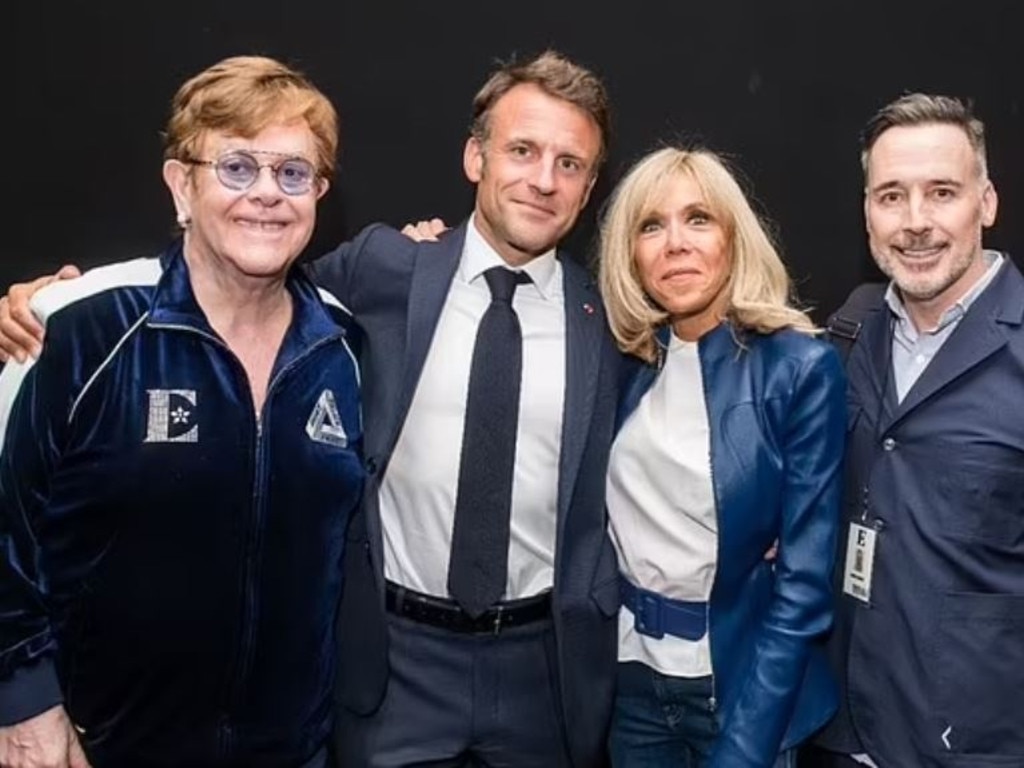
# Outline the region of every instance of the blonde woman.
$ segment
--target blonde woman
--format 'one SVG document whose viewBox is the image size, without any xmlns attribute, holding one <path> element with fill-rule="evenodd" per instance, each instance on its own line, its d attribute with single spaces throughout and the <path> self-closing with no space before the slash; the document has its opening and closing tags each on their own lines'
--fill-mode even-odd
<svg viewBox="0 0 1024 768">
<path fill-rule="evenodd" d="M 730 768 L 795 765 L 795 745 L 829 720 L 837 700 L 820 643 L 832 619 L 831 573 L 838 515 L 845 422 L 844 379 L 837 353 L 817 337 L 811 319 L 790 304 L 790 282 L 774 246 L 735 179 L 720 158 L 709 151 L 666 148 L 647 155 L 629 171 L 614 191 L 601 226 L 600 279 L 612 331 L 619 345 L 633 360 L 623 392 L 607 483 L 610 528 L 620 561 L 623 606 L 620 617 L 618 690 L 611 737 L 612 760 L 616 768 L 648 766 L 718 766 Z M 764 557 L 777 541 L 775 557 Z"/>
</svg>

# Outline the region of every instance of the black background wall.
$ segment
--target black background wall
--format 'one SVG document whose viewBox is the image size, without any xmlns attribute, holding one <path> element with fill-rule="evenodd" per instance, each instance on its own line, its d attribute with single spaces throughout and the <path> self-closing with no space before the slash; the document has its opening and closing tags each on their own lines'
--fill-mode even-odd
<svg viewBox="0 0 1024 768">
<path fill-rule="evenodd" d="M 1001 197 L 999 221 L 988 237 L 989 246 L 1024 253 L 1024 63 L 1018 18 L 1024 11 L 1019 0 L 958 0 L 690 2 L 686 0 L 465 2 L 215 0 L 30 3 L 23 0 L 6 12 L 5 162 L 8 233 L 0 255 L 0 287 L 70 261 L 83 266 L 155 252 L 171 232 L 173 208 L 160 179 L 160 135 L 172 93 L 184 79 L 227 55 L 262 52 L 301 68 L 334 100 L 342 115 L 342 152 L 337 183 L 321 206 L 318 229 L 307 255 L 320 252 L 374 220 L 399 223 L 436 214 L 455 223 L 469 212 L 473 194 L 460 169 L 471 98 L 497 59 L 555 46 L 605 77 L 615 105 L 616 130 L 611 156 L 592 203 L 569 241 L 577 254 L 589 253 L 600 203 L 629 162 L 666 139 L 698 141 L 729 154 L 746 173 L 760 203 L 777 226 L 792 273 L 821 320 L 859 280 L 876 276 L 864 243 L 857 139 L 860 126 L 880 105 L 908 90 L 933 90 L 971 98 L 988 126 L 991 171 Z"/>
</svg>

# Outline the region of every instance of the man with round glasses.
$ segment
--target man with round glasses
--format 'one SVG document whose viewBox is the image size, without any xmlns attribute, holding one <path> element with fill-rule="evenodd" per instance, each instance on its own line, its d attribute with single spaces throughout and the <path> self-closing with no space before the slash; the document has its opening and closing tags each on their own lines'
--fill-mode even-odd
<svg viewBox="0 0 1024 768">
<path fill-rule="evenodd" d="M 307 266 L 307 273 L 351 306 L 359 326 L 364 389 L 366 493 L 347 535 L 344 597 L 339 608 L 338 696 L 335 755 L 340 766 L 489 765 L 595 768 L 606 764 L 605 744 L 612 703 L 619 602 L 617 566 L 604 515 L 605 472 L 613 425 L 619 355 L 607 331 L 600 298 L 590 275 L 559 246 L 586 205 L 607 152 L 610 116 L 607 90 L 595 74 L 554 51 L 500 65 L 477 92 L 463 158 L 464 173 L 477 191 L 470 217 L 437 243 L 417 243 L 385 225 L 370 225 L 353 240 Z M 266 155 L 267 146 L 231 145 L 186 155 L 227 187 L 282 181 L 283 156 Z M 38 351 L 40 338 L 18 323 L 34 323 L 23 297 L 52 276 L 11 290 L 15 321 L 6 298 L 0 298 L 0 356 Z"/>
<path fill-rule="evenodd" d="M 337 117 L 329 101 L 302 76 L 270 58 L 238 57 L 219 62 L 182 85 L 173 102 L 162 171 L 184 236 L 158 257 L 113 264 L 42 291 L 33 301 L 51 336 L 39 359 L 6 365 L 0 380 L 0 766 L 82 768 L 324 766 L 332 705 L 335 612 L 341 588 L 344 530 L 363 485 L 358 380 L 346 309 L 291 268 L 312 234 L 318 199 L 328 190 L 337 144 Z"/>
<path fill-rule="evenodd" d="M 262 168 L 269 168 L 282 192 L 293 196 L 304 195 L 311 190 L 317 177 L 316 170 L 311 162 L 303 157 L 270 151 L 252 150 L 232 150 L 221 155 L 213 160 L 206 160 L 191 158 L 184 159 L 185 163 L 213 168 L 219 181 L 227 188 L 237 191 L 246 191 L 255 184 Z M 270 162 L 260 162 L 257 156 L 269 156 L 277 159 Z"/>
</svg>

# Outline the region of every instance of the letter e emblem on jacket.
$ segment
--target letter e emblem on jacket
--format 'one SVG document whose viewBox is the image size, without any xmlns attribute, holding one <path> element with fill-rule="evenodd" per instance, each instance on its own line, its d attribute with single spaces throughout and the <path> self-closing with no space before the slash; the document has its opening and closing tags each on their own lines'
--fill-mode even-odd
<svg viewBox="0 0 1024 768">
<path fill-rule="evenodd" d="M 306 424 L 305 431 L 312 440 L 341 448 L 347 447 L 347 435 L 343 427 L 332 390 L 325 389 L 321 394 Z"/>
<path fill-rule="evenodd" d="M 197 395 L 195 390 L 175 389 L 154 389 L 147 391 L 149 399 L 147 427 L 144 443 L 198 443 Z"/>
</svg>

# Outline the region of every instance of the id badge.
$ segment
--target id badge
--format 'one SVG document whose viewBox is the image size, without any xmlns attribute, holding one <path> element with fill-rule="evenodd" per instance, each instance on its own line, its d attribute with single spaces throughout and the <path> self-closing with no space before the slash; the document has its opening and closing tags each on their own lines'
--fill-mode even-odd
<svg viewBox="0 0 1024 768">
<path fill-rule="evenodd" d="M 843 587 L 844 593 L 864 603 L 870 603 L 871 595 L 873 567 L 877 534 L 876 530 L 857 523 L 850 523 L 844 572 Z"/>
</svg>

